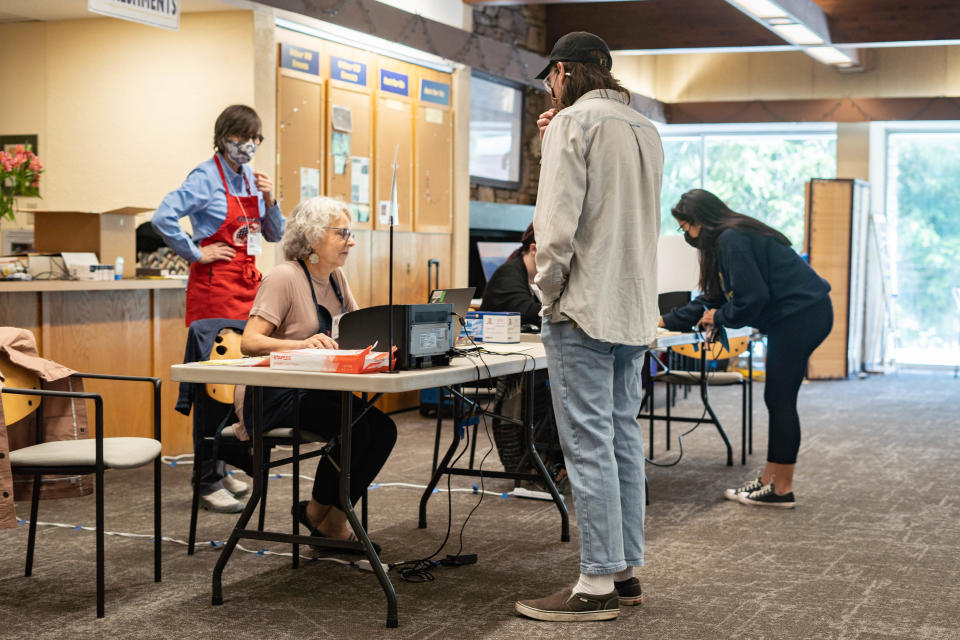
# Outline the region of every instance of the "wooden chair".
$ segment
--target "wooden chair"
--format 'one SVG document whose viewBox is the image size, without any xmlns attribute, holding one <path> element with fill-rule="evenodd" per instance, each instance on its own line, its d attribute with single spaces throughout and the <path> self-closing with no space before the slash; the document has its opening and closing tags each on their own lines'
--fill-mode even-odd
<svg viewBox="0 0 960 640">
<path fill-rule="evenodd" d="M 5 421 L 10 425 L 36 411 L 36 444 L 11 451 L 9 459 L 13 474 L 29 474 L 34 476 L 31 506 L 25 576 L 29 578 L 32 574 L 41 483 L 43 474 L 95 474 L 97 618 L 104 617 L 104 477 L 106 469 L 127 469 L 140 467 L 154 461 L 154 581 L 161 581 L 161 457 L 160 378 L 77 373 L 74 378 L 150 382 L 154 390 L 154 437 L 104 437 L 102 397 L 96 393 L 43 390 L 36 375 L 3 358 L 0 362 L 6 385 L 1 390 Z M 95 427 L 93 439 L 68 440 L 43 442 L 42 400 L 45 396 L 92 400 L 95 407 Z"/>
<path fill-rule="evenodd" d="M 747 451 L 752 452 L 752 356 L 749 356 L 751 375 L 745 376 L 738 372 L 728 371 L 708 371 L 708 363 L 733 358 L 745 353 L 750 354 L 750 337 L 744 336 L 729 340 L 728 347 L 717 343 L 706 345 L 699 343 L 674 346 L 669 348 L 673 353 L 700 361 L 702 370 L 665 370 L 651 377 L 649 388 L 645 394 L 643 406 L 647 407 L 648 413 L 642 413 L 637 417 L 649 419 L 649 457 L 654 458 L 654 422 L 663 419 L 666 423 L 666 449 L 670 450 L 671 422 L 697 423 L 697 422 L 714 424 L 727 449 L 727 465 L 732 466 L 732 448 L 729 439 L 711 405 L 708 396 L 708 386 L 740 386 L 742 391 L 741 406 L 741 452 L 742 464 L 746 463 Z M 710 419 L 671 416 L 671 389 L 673 385 L 699 386 L 703 405 Z M 657 382 L 666 383 L 665 415 L 656 415 L 653 406 L 654 390 Z"/>
</svg>

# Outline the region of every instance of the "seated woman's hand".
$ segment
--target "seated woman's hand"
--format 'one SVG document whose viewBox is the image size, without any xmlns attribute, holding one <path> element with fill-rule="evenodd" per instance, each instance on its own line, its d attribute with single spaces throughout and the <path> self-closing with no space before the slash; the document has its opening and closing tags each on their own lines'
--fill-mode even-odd
<svg viewBox="0 0 960 640">
<path fill-rule="evenodd" d="M 300 348 L 333 349 L 338 349 L 338 344 L 329 335 L 318 333 L 302 341 Z"/>
</svg>

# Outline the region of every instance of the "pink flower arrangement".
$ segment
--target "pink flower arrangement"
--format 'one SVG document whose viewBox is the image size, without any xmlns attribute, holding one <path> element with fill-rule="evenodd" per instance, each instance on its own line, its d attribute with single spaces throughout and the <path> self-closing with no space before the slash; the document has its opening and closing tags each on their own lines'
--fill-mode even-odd
<svg viewBox="0 0 960 640">
<path fill-rule="evenodd" d="M 0 218 L 14 219 L 14 197 L 19 196 L 26 196 L 39 197 L 39 177 L 43 170 L 43 166 L 38 157 L 34 154 L 29 145 L 17 145 L 11 152 L 0 151 Z"/>
</svg>

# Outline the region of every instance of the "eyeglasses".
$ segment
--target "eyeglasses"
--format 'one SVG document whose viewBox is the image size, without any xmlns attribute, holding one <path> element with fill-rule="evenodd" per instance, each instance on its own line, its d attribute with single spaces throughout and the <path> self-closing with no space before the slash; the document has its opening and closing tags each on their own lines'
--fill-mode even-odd
<svg viewBox="0 0 960 640">
<path fill-rule="evenodd" d="M 343 241 L 347 241 L 351 238 L 355 237 L 355 233 L 349 228 L 338 227 L 330 226 L 325 226 L 324 229 L 336 231 L 337 233 Z"/>
<path fill-rule="evenodd" d="M 263 135 L 259 134 L 250 135 L 248 134 L 236 134 L 229 137 L 235 142 L 242 143 L 251 141 L 258 145 L 262 143 L 264 139 Z"/>
<path fill-rule="evenodd" d="M 548 93 L 552 93 L 552 84 L 551 77 L 558 67 L 554 67 L 542 81 L 543 85 Z M 564 76 L 568 77 L 572 75 L 568 72 L 564 72 Z"/>
</svg>

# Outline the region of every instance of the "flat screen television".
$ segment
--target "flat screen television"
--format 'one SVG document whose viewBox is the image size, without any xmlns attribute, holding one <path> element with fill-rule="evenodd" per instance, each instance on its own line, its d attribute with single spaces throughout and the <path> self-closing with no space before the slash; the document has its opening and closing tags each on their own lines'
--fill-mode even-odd
<svg viewBox="0 0 960 640">
<path fill-rule="evenodd" d="M 523 90 L 520 86 L 490 75 L 474 72 L 471 79 L 471 100 L 469 130 L 469 166 L 471 182 L 495 187 L 516 189 L 520 187 L 522 144 Z"/>
</svg>

